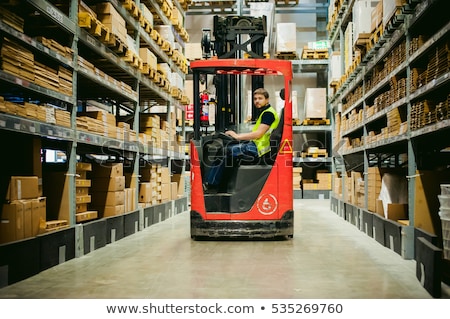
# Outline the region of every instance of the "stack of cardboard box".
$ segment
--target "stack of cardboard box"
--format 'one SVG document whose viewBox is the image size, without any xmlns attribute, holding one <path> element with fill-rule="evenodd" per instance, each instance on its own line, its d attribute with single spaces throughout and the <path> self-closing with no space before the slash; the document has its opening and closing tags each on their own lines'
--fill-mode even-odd
<svg viewBox="0 0 450 319">
<path fill-rule="evenodd" d="M 317 172 L 316 177 L 316 178 L 318 181 L 318 189 L 321 190 L 331 190 L 332 186 L 332 175 L 331 173 L 323 172 Z"/>
<path fill-rule="evenodd" d="M 295 190 L 299 190 L 300 188 L 300 184 L 302 177 L 301 175 L 302 171 L 302 167 L 293 167 L 293 189 Z"/>
<path fill-rule="evenodd" d="M 342 179 L 338 173 L 335 173 L 333 176 L 333 192 L 335 197 L 340 198 L 342 197 Z"/>
<path fill-rule="evenodd" d="M 181 183 L 181 177 L 177 176 L 171 181 L 171 175 L 168 167 L 164 167 L 159 164 L 149 164 L 140 168 L 139 200 L 140 205 L 144 207 L 153 205 L 169 201 L 169 200 L 178 198 L 178 194 L 184 194 L 184 181 Z"/>
<path fill-rule="evenodd" d="M 144 207 L 154 205 L 158 203 L 158 193 L 160 193 L 160 187 L 158 188 L 158 182 L 160 182 L 160 178 L 158 176 L 161 166 L 156 164 L 154 165 L 148 164 L 140 167 L 140 173 L 139 196 L 139 201 L 140 205 Z"/>
<path fill-rule="evenodd" d="M 185 195 L 185 175 L 181 174 L 172 174 L 171 179 L 172 183 L 176 183 L 176 188 L 177 186 L 176 192 L 176 196 L 173 192 L 172 195 L 172 199 L 176 199 Z M 174 190 L 174 188 L 172 188 L 172 193 Z"/>
<path fill-rule="evenodd" d="M 104 111 L 95 111 L 81 112 L 77 114 L 80 118 L 84 118 L 87 122 L 88 126 L 88 130 L 99 134 L 104 136 L 113 138 L 117 138 L 117 134 L 116 119 L 114 114 Z"/>
<path fill-rule="evenodd" d="M 119 215 L 125 213 L 125 177 L 123 173 L 123 163 L 103 163 L 94 165 L 91 173 L 92 185 L 92 200 L 91 207 L 94 209 L 99 211 L 101 217 L 106 217 Z"/>
<path fill-rule="evenodd" d="M 91 180 L 87 178 L 87 172 L 92 171 L 92 165 L 89 163 L 84 163 L 78 162 L 76 166 L 77 177 L 75 181 L 76 191 L 76 223 L 80 222 L 94 219 L 98 217 L 98 212 L 94 210 L 88 210 L 88 204 L 91 203 L 91 195 L 89 194 L 91 185 Z"/>
<path fill-rule="evenodd" d="M 377 212 L 377 201 L 379 197 L 381 189 L 382 181 L 382 174 L 380 168 L 376 167 L 369 167 L 368 170 L 367 178 L 368 184 L 368 210 L 373 212 Z"/>
<path fill-rule="evenodd" d="M 160 196 L 158 196 L 160 203 L 168 202 L 171 198 L 171 182 L 170 171 L 168 167 L 162 167 L 161 166 L 159 175 L 160 177 L 160 185 L 161 187 Z"/>
<path fill-rule="evenodd" d="M 45 230 L 46 214 L 46 197 L 39 197 L 38 176 L 11 176 L 6 198 L 6 202 L 2 207 L 0 222 L 0 243 L 3 243 L 15 241 L 30 237 L 33 237 Z"/>
<path fill-rule="evenodd" d="M 147 135 L 147 139 L 151 144 L 153 146 L 157 148 L 161 148 L 161 136 L 160 121 L 160 117 L 156 114 L 140 114 L 140 127 L 139 132 L 143 133 Z"/>
</svg>

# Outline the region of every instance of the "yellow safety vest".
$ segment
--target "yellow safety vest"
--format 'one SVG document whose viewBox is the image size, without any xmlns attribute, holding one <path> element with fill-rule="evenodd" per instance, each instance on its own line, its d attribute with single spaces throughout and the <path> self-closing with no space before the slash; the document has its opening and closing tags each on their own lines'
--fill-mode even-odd
<svg viewBox="0 0 450 319">
<path fill-rule="evenodd" d="M 258 154 L 260 157 L 265 154 L 269 152 L 271 148 L 270 143 L 270 136 L 272 132 L 278 125 L 280 120 L 278 115 L 275 109 L 271 106 L 270 107 L 263 111 L 258 118 L 256 123 L 252 130 L 252 131 L 256 131 L 258 128 L 261 122 L 262 117 L 265 112 L 271 112 L 274 116 L 275 119 L 271 125 L 269 129 L 264 135 L 257 139 L 253 140 L 257 148 L 258 152 Z"/>
</svg>

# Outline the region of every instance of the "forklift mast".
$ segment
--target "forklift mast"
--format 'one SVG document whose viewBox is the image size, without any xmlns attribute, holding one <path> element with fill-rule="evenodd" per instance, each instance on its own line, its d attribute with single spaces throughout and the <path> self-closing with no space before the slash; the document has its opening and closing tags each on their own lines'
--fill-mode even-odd
<svg viewBox="0 0 450 319">
<path fill-rule="evenodd" d="M 203 57 L 208 58 L 212 55 L 211 48 L 213 48 L 218 59 L 224 59 L 228 58 L 239 59 L 246 58 L 242 55 L 247 54 L 249 58 L 264 59 L 263 44 L 267 34 L 266 23 L 266 16 L 259 17 L 237 16 L 229 16 L 223 17 L 215 15 L 214 18 L 214 27 L 213 34 L 215 39 L 212 45 L 211 40 L 210 29 L 203 29 L 202 43 Z M 236 125 L 236 113 L 239 108 L 237 106 L 238 101 L 242 101 L 242 93 L 240 89 L 240 81 L 237 75 L 216 75 L 214 79 L 214 83 L 216 90 L 217 109 L 215 123 L 216 127 L 216 131 L 223 131 Z M 262 88 L 264 84 L 263 76 L 252 76 L 252 92 L 258 88 Z M 258 115 L 255 107 L 252 103 L 252 116 L 251 120 L 255 121 Z M 243 42 L 243 36 L 246 36 L 247 40 Z"/>
</svg>

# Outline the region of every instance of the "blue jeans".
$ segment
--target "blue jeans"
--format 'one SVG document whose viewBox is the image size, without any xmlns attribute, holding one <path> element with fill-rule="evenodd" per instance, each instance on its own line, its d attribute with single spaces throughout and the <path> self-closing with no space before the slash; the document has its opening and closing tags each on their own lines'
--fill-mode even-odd
<svg viewBox="0 0 450 319">
<path fill-rule="evenodd" d="M 226 157 L 221 157 L 216 159 L 212 165 L 207 177 L 206 182 L 210 185 L 216 186 L 220 184 L 222 177 L 224 169 L 226 165 L 234 162 L 238 159 L 244 158 L 248 160 L 258 158 L 258 151 L 256 146 L 253 141 L 246 141 L 238 143 L 232 143 L 227 146 L 226 153 Z"/>
</svg>

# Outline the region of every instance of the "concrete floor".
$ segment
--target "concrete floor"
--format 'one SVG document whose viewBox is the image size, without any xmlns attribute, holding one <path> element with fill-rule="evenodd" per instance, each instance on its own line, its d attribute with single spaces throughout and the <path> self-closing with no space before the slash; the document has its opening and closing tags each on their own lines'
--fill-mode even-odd
<svg viewBox="0 0 450 319">
<path fill-rule="evenodd" d="M 398 298 L 431 298 L 415 276 L 415 261 L 402 259 L 398 254 L 384 247 L 330 210 L 329 200 L 295 200 L 295 233 L 293 239 L 284 241 L 194 241 L 189 238 L 189 213 L 185 212 L 100 249 L 47 270 L 35 276 L 0 290 L 0 298 L 134 298 L 215 298 L 256 298 L 284 299 L 291 298 L 367 298 L 371 299 Z"/>
</svg>

